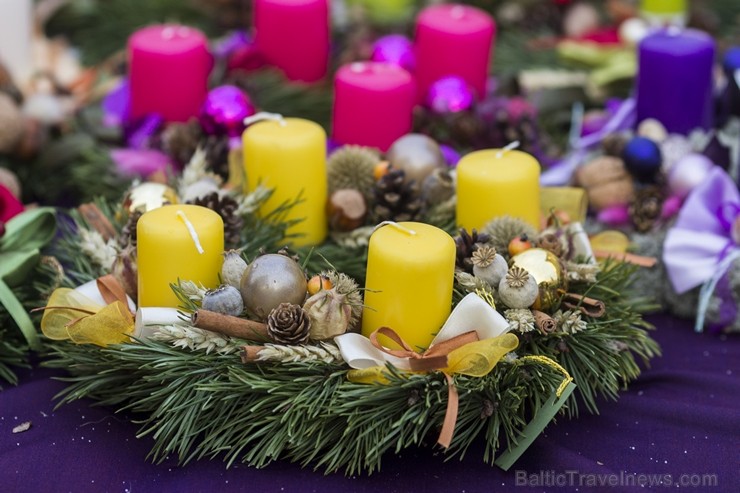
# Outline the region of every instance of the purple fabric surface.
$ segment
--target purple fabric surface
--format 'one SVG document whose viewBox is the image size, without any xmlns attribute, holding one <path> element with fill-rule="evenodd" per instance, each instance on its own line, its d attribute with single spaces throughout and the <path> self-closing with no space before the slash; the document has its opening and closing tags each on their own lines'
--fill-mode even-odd
<svg viewBox="0 0 740 493">
<path fill-rule="evenodd" d="M 602 403 L 600 416 L 584 415 L 575 420 L 562 419 L 549 426 L 508 473 L 482 463 L 482 445 L 474 448 L 462 462 L 456 459 L 445 462 L 442 455 L 430 449 L 407 451 L 400 456 L 387 456 L 380 472 L 368 477 L 346 477 L 340 474 L 324 475 L 283 461 L 260 470 L 239 465 L 227 470 L 221 461 L 201 461 L 179 468 L 174 460 L 155 466 L 145 459 L 152 441 L 135 438 L 136 426 L 105 408 L 91 407 L 92 402 L 85 400 L 54 410 L 53 395 L 63 388 L 64 383 L 48 379 L 60 373 L 45 369 L 22 372 L 20 385 L 0 391 L 0 490 L 6 492 L 107 491 L 111 492 L 210 491 L 221 490 L 275 492 L 457 491 L 461 492 L 524 491 L 644 491 L 648 488 L 628 487 L 631 474 L 657 475 L 657 479 L 671 479 L 670 491 L 683 479 L 699 481 L 701 477 L 680 477 L 685 474 L 715 475 L 717 486 L 694 487 L 682 486 L 678 490 L 727 492 L 740 490 L 740 472 L 738 466 L 740 383 L 740 338 L 693 333 L 690 322 L 659 316 L 650 318 L 658 327 L 655 335 L 665 351 L 616 403 Z M 599 477 L 577 475 L 612 475 L 622 486 L 590 488 L 588 481 L 599 481 Z M 11 428 L 25 421 L 33 421 L 32 429 L 14 435 Z"/>
</svg>

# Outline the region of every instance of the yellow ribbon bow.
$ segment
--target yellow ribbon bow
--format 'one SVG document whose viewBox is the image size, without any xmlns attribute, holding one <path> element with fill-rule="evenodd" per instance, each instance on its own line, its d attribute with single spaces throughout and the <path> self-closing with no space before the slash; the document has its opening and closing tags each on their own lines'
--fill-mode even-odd
<svg viewBox="0 0 740 493">
<path fill-rule="evenodd" d="M 454 432 L 458 411 L 458 393 L 451 375 L 458 374 L 479 377 L 487 375 L 504 355 L 516 348 L 519 343 L 517 336 L 510 333 L 503 334 L 495 337 L 479 340 L 476 331 L 469 331 L 434 345 L 423 353 L 417 353 L 390 327 L 381 327 L 372 333 L 369 338 L 372 344 L 381 351 L 396 357 L 408 358 L 410 370 L 423 372 L 437 370 L 443 371 L 448 384 L 448 403 L 442 428 L 437 442 L 446 448 L 450 445 Z M 356 369 L 348 372 L 348 380 L 358 383 L 388 383 L 385 373 L 385 367 L 376 366 L 365 369 Z M 401 346 L 402 350 L 389 349 L 378 342 L 378 335 L 386 336 Z"/>
<path fill-rule="evenodd" d="M 116 279 L 111 274 L 95 280 L 106 305 L 102 306 L 78 291 L 68 288 L 59 288 L 53 292 L 44 311 L 41 323 L 41 330 L 48 338 L 56 340 L 70 340 L 77 344 L 94 344 L 103 347 L 113 344 L 128 342 L 134 331 L 134 318 L 129 309 L 125 292 Z"/>
</svg>

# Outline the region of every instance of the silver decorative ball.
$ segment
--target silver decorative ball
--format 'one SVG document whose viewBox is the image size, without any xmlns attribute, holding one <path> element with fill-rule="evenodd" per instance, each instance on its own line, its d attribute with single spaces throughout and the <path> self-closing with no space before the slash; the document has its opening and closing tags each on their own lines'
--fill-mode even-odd
<svg viewBox="0 0 740 493">
<path fill-rule="evenodd" d="M 264 320 L 272 310 L 282 303 L 288 303 L 301 306 L 305 300 L 307 289 L 307 281 L 303 271 L 297 262 L 286 256 L 279 254 L 266 254 L 257 258 L 247 267 L 241 279 L 240 288 L 245 307 L 252 313 Z"/>
<path fill-rule="evenodd" d="M 386 158 L 394 168 L 403 170 L 407 181 L 414 180 L 420 188 L 424 181 L 435 169 L 446 168 L 446 162 L 439 145 L 436 141 L 425 135 L 411 133 L 403 136 L 396 140 L 387 151 Z"/>
</svg>

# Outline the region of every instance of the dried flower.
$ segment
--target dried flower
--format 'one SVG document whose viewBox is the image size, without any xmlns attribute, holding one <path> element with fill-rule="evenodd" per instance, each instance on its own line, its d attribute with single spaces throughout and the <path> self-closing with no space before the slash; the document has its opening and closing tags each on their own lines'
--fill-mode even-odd
<svg viewBox="0 0 740 493">
<path fill-rule="evenodd" d="M 562 311 L 558 310 L 553 316 L 557 323 L 559 330 L 565 333 L 574 334 L 586 329 L 588 325 L 582 318 L 580 312 L 571 310 Z"/>
<path fill-rule="evenodd" d="M 504 315 L 512 330 L 522 333 L 530 332 L 535 330 L 535 320 L 531 310 L 525 308 L 521 309 L 510 309 L 505 311 Z"/>
</svg>

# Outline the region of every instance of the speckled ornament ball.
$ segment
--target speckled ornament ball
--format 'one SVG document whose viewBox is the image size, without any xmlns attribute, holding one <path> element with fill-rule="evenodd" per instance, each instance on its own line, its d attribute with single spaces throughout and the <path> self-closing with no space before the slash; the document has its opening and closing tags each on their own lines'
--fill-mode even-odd
<svg viewBox="0 0 740 493">
<path fill-rule="evenodd" d="M 426 99 L 426 106 L 436 113 L 441 114 L 455 113 L 467 110 L 471 108 L 474 102 L 474 95 L 472 89 L 465 80 L 457 76 L 448 76 L 439 79 L 430 86 Z"/>
<path fill-rule="evenodd" d="M 266 254 L 255 259 L 247 268 L 242 277 L 240 287 L 242 297 L 247 310 L 263 320 L 267 318 L 270 312 L 282 303 L 302 305 L 305 300 L 307 289 L 307 282 L 304 272 L 296 261 L 286 256 L 279 254 Z"/>
<path fill-rule="evenodd" d="M 385 156 L 393 167 L 404 171 L 407 181 L 414 180 L 419 187 L 425 178 L 431 174 L 436 168 L 446 168 L 446 161 L 438 143 L 427 135 L 411 133 L 401 137 L 392 144 Z"/>
<path fill-rule="evenodd" d="M 685 198 L 695 187 L 702 183 L 714 166 L 714 163 L 707 157 L 701 154 L 696 153 L 692 153 L 685 156 L 676 162 L 671 169 L 668 175 L 668 183 L 671 193 L 681 198 Z"/>
<path fill-rule="evenodd" d="M 412 41 L 404 35 L 396 34 L 392 34 L 379 38 L 374 42 L 371 57 L 371 61 L 391 63 L 413 73 L 416 65 L 416 60 Z"/>
<path fill-rule="evenodd" d="M 254 114 L 255 109 L 249 97 L 238 87 L 230 85 L 224 85 L 210 90 L 201 110 L 200 120 L 204 130 L 210 134 L 219 134 L 231 137 L 239 137 L 245 129 L 244 119 Z"/>
<path fill-rule="evenodd" d="M 623 151 L 622 157 L 628 171 L 638 180 L 642 182 L 652 182 L 662 166 L 662 156 L 660 148 L 653 140 L 643 137 L 635 137 L 628 142 Z"/>
</svg>

